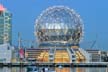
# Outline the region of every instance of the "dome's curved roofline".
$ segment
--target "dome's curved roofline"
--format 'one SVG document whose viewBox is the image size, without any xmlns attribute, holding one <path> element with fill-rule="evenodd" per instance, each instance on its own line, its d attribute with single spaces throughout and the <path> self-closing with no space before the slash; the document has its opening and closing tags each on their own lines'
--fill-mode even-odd
<svg viewBox="0 0 108 72">
<path fill-rule="evenodd" d="M 84 28 L 82 19 L 81 18 L 79 14 L 74 11 L 75 10 L 68 7 L 69 6 L 58 5 L 56 6 L 51 6 L 42 11 L 42 12 L 37 18 L 35 22 L 35 26 L 34 27 L 35 29 L 38 23 L 38 19 L 39 21 L 43 15 L 44 14 L 48 12 L 50 10 L 58 8 L 59 9 L 63 9 L 69 12 L 70 13 L 75 14 L 80 20 L 80 21 L 82 24 L 82 28 Z M 71 15 L 72 14 L 70 14 L 70 15 Z"/>
<path fill-rule="evenodd" d="M 58 5 L 56 6 L 51 6 L 47 8 L 43 11 L 42 12 L 37 18 L 35 22 L 37 25 L 38 20 L 42 17 L 41 16 L 50 10 L 58 8 L 59 9 L 64 9 L 68 11 L 69 13 L 73 12 L 71 13 L 78 15 L 76 16 L 80 18 L 80 17 L 80 15 L 74 11 L 75 10 L 68 7 L 69 6 Z M 82 20 L 80 19 L 81 21 L 82 23 Z"/>
</svg>

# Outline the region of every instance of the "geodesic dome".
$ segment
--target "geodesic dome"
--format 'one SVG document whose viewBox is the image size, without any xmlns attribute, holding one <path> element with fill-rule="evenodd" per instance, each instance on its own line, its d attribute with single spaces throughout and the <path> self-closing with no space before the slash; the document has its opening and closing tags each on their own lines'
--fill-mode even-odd
<svg viewBox="0 0 108 72">
<path fill-rule="evenodd" d="M 80 20 L 80 15 L 77 14 L 74 10 L 64 6 L 52 6 L 54 7 L 50 7 L 46 9 L 46 10 L 42 12 L 38 18 L 37 20 L 36 18 L 35 31 L 35 35 L 36 35 L 39 42 L 40 43 L 44 42 L 47 43 L 67 43 L 78 44 L 81 39 L 81 38 L 83 35 L 83 24 L 81 18 Z"/>
</svg>

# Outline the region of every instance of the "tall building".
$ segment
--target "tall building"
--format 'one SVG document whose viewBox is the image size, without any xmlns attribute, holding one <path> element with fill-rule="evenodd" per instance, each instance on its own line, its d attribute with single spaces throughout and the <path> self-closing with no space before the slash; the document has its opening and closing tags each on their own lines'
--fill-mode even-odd
<svg viewBox="0 0 108 72">
<path fill-rule="evenodd" d="M 4 5 L 0 5 L 0 44 L 8 43 L 11 44 L 12 42 L 12 27 L 11 23 L 13 23 L 11 21 L 12 15 L 7 9 L 2 6 Z"/>
</svg>

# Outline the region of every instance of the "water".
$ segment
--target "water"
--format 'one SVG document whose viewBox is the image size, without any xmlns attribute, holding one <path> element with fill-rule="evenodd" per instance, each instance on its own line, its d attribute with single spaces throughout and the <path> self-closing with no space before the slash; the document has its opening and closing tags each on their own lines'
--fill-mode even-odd
<svg viewBox="0 0 108 72">
<path fill-rule="evenodd" d="M 55 68 L 56 70 L 56 72 L 108 72 L 108 68 L 102 67 L 104 68 L 99 68 L 101 67 L 97 68 L 99 67 L 93 68 L 94 67 L 90 68 L 86 67 L 88 68 L 83 67 L 85 68 L 70 68 L 72 69 L 68 68 L 64 68 L 60 69 L 59 68 Z M 1 69 L 0 67 L 0 72 L 27 72 L 27 68 L 22 67 L 24 68 L 16 67 L 2 67 Z"/>
</svg>

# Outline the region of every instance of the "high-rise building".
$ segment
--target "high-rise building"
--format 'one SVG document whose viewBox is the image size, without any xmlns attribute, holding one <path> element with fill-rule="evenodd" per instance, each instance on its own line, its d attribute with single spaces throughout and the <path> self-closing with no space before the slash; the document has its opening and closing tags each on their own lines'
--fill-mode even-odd
<svg viewBox="0 0 108 72">
<path fill-rule="evenodd" d="M 11 22 L 12 24 L 11 20 L 12 22 L 11 18 L 12 20 L 12 15 L 7 9 L 2 6 L 4 5 L 0 5 L 0 44 L 8 43 L 11 44 L 12 42 L 12 27 Z"/>
</svg>

